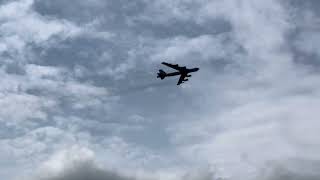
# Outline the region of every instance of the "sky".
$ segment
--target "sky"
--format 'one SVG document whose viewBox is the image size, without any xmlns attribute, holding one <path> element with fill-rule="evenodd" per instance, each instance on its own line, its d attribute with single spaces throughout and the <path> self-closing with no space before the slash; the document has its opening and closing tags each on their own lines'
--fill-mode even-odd
<svg viewBox="0 0 320 180">
<path fill-rule="evenodd" d="M 8 180 L 181 180 L 313 180 L 320 179 L 319 101 L 320 93 L 320 33 L 320 2 L 316 0 L 222 0 L 76 0 L 72 1 L 58 0 L 0 0 L 0 178 Z M 199 67 L 200 71 L 193 74 L 189 81 L 180 86 L 176 86 L 177 78 L 156 79 L 156 75 L 160 67 L 167 72 L 173 71 L 161 65 L 162 61 L 192 67 Z"/>
</svg>

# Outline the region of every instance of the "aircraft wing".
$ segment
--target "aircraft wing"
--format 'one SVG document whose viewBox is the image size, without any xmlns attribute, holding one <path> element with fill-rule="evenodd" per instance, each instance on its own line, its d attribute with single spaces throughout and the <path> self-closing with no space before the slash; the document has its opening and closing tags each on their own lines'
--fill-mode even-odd
<svg viewBox="0 0 320 180">
<path fill-rule="evenodd" d="M 184 78 L 187 76 L 183 74 L 182 73 L 177 84 L 178 85 L 182 84 L 184 80 Z"/>
<path fill-rule="evenodd" d="M 174 69 L 179 70 L 180 70 L 181 67 L 177 64 L 169 64 L 171 63 L 162 62 L 162 64 Z"/>
</svg>

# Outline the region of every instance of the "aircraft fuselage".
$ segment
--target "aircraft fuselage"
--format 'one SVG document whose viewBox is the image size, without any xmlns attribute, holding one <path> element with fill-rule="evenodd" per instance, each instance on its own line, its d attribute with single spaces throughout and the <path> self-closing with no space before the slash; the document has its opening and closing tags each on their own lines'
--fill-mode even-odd
<svg viewBox="0 0 320 180">
<path fill-rule="evenodd" d="M 190 69 L 187 69 L 175 72 L 171 73 L 167 73 L 166 76 L 175 76 L 183 74 L 186 74 L 198 71 L 200 69 L 198 68 L 194 68 Z"/>
</svg>

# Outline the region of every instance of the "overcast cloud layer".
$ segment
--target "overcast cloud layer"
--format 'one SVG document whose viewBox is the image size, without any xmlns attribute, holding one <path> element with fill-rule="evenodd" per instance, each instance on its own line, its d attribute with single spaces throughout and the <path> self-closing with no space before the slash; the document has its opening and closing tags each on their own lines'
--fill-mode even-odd
<svg viewBox="0 0 320 180">
<path fill-rule="evenodd" d="M 73 1 L 59 0 L 0 0 L 0 148 L 0 179 L 55 180 L 231 180 L 237 179 L 250 180 L 320 180 L 320 124 L 319 120 L 320 94 L 320 33 L 320 2 L 316 0 L 226 0 L 77 0 Z M 201 71 L 194 73 L 190 81 L 178 87 L 175 78 L 160 80 L 155 78 L 159 68 L 171 71 L 159 64 L 163 61 L 199 67 Z"/>
</svg>

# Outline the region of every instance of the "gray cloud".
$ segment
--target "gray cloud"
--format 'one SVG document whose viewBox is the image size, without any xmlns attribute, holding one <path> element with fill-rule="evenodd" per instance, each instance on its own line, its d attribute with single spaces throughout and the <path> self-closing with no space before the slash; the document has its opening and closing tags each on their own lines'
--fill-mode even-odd
<svg viewBox="0 0 320 180">
<path fill-rule="evenodd" d="M 55 177 L 41 178 L 37 179 L 40 180 L 90 180 L 131 180 L 136 178 L 130 178 L 122 176 L 114 172 L 108 171 L 106 171 L 94 166 L 95 165 L 83 163 L 83 164 L 76 165 L 78 166 L 72 168 L 66 169 L 60 174 L 53 176 Z"/>
<path fill-rule="evenodd" d="M 72 179 L 83 180 L 91 179 L 94 180 L 121 180 L 152 179 L 157 180 L 155 179 L 167 178 L 175 180 L 183 179 L 192 180 L 199 180 L 218 179 L 213 171 L 207 168 L 198 168 L 191 170 L 191 169 L 187 172 L 182 172 L 178 173 L 174 176 L 170 177 L 166 176 L 165 172 L 152 173 L 145 171 L 133 171 L 126 169 L 121 169 L 117 170 L 112 168 L 102 167 L 97 164 L 98 157 L 96 157 L 93 151 L 87 148 L 83 148 L 78 146 L 74 146 L 64 150 L 59 151 L 52 156 L 46 161 L 42 163 L 38 169 L 37 173 L 30 179 L 35 180 L 74 180 Z"/>
<path fill-rule="evenodd" d="M 184 1 L 160 0 L 156 2 L 119 0 L 85 0 L 76 2 L 39 0 L 17 0 L 13 1 L 0 1 L 0 72 L 1 78 L 0 97 L 0 175 L 8 179 L 34 174 L 34 168 L 43 173 L 53 170 L 51 176 L 40 178 L 62 179 L 89 177 L 130 180 L 138 172 L 149 174 L 151 179 L 208 179 L 213 178 L 236 179 L 315 179 L 319 157 L 317 110 L 319 93 L 319 54 L 317 50 L 319 6 L 318 1 L 274 0 L 260 2 L 247 0 L 231 1 L 188 0 Z M 180 87 L 175 86 L 176 79 L 157 81 L 156 74 L 163 60 L 171 62 L 200 67 L 201 71 L 195 74 L 190 82 Z M 68 147 L 88 148 L 98 162 L 91 162 L 91 159 L 69 164 L 73 160 L 65 162 L 55 155 Z M 206 171 L 188 175 L 188 170 L 207 165 L 216 167 L 214 176 Z M 74 150 L 66 156 L 83 155 Z M 53 171 L 62 164 L 62 171 Z M 102 169 L 115 169 L 119 171 L 106 171 Z"/>
</svg>

